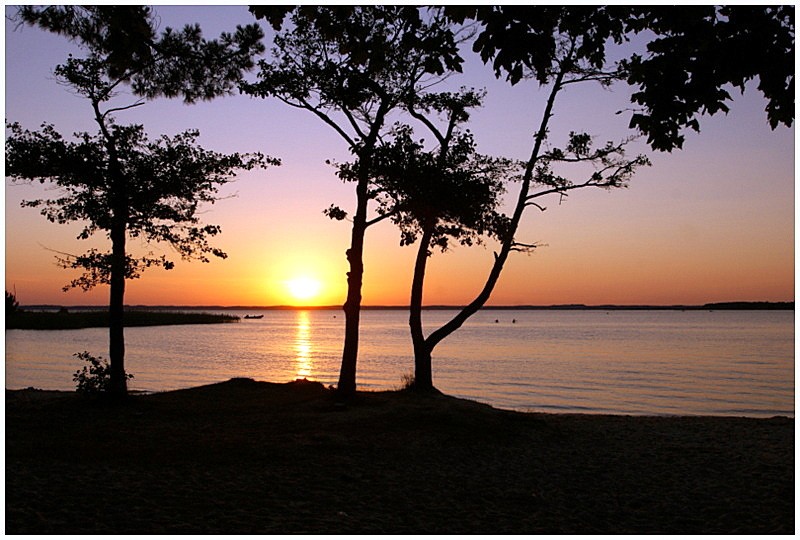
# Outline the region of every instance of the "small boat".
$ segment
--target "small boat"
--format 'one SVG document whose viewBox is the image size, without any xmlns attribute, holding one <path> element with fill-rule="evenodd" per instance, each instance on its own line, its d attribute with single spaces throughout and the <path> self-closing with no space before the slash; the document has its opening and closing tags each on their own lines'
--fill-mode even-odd
<svg viewBox="0 0 800 540">
<path fill-rule="evenodd" d="M 265 316 L 262 314 L 260 315 L 246 315 L 245 314 L 244 319 L 261 319 Z"/>
</svg>

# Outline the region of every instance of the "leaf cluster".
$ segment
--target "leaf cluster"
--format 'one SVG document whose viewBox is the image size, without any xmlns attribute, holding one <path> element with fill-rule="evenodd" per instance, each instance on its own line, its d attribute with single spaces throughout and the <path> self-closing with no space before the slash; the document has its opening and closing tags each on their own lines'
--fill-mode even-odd
<svg viewBox="0 0 800 540">
<path fill-rule="evenodd" d="M 183 258 L 207 261 L 209 256 L 225 257 L 224 253 L 208 244 L 208 238 L 220 233 L 219 226 L 202 224 L 197 216 L 200 205 L 214 202 L 220 187 L 232 179 L 236 171 L 279 164 L 278 160 L 259 154 L 222 154 L 203 149 L 195 142 L 199 132 L 191 130 L 172 137 L 163 136 L 153 141 L 148 140 L 141 125 L 122 126 L 110 125 L 115 151 L 114 166 L 103 134 L 77 133 L 74 140 L 67 140 L 50 125 L 45 125 L 38 131 L 24 130 L 18 123 L 7 124 L 10 133 L 6 141 L 6 174 L 13 181 L 33 181 L 56 186 L 60 194 L 55 198 L 24 201 L 23 206 L 40 208 L 42 214 L 51 222 L 62 224 L 76 221 L 84 224 L 78 238 L 86 239 L 99 231 L 110 232 L 122 202 L 126 230 L 132 238 L 142 237 L 148 243 L 166 242 Z M 71 284 L 86 289 L 109 280 L 110 256 L 91 251 L 84 255 L 63 260 L 63 266 L 87 269 L 87 274 Z M 145 257 L 128 261 L 127 278 L 137 277 L 142 269 L 155 265 L 171 268 L 173 263 L 165 258 Z"/>
<path fill-rule="evenodd" d="M 479 54 L 485 63 L 491 62 L 497 76 L 504 75 L 512 85 L 531 75 L 541 84 L 547 84 L 553 77 L 554 65 L 558 63 L 560 49 L 565 41 L 573 42 L 575 46 L 571 60 L 576 68 L 582 64 L 597 70 L 603 68 L 606 62 L 606 44 L 610 41 L 620 43 L 626 40 L 624 18 L 620 8 L 609 6 L 449 6 L 444 9 L 451 20 L 460 23 L 469 20 L 476 20 L 482 28 L 473 44 L 473 51 Z"/>
<path fill-rule="evenodd" d="M 680 132 L 686 127 L 699 132 L 699 114 L 727 113 L 732 96 L 725 87 L 729 85 L 744 91 L 747 82 L 758 77 L 757 88 L 767 99 L 766 113 L 770 125 L 774 130 L 780 123 L 791 127 L 794 117 L 794 8 L 790 6 L 685 6 L 679 10 L 661 6 L 644 9 L 630 22 L 633 30 L 654 32 L 656 37 L 648 43 L 646 56 L 634 55 L 621 63 L 628 74 L 627 82 L 639 89 L 632 94 L 631 100 L 643 108 L 632 116 L 630 125 L 648 136 L 648 141 L 654 149 L 668 151 L 682 146 L 685 137 Z"/>
<path fill-rule="evenodd" d="M 414 139 L 412 129 L 405 125 L 397 125 L 393 131 L 393 139 L 379 146 L 372 157 L 370 171 L 372 196 L 377 202 L 379 214 L 390 216 L 401 232 L 401 245 L 412 245 L 426 230 L 431 236 L 430 245 L 445 251 L 453 240 L 465 246 L 480 243 L 483 236 L 502 237 L 507 219 L 496 210 L 505 191 L 505 182 L 511 174 L 514 165 L 509 161 L 477 154 L 473 137 L 467 132 L 454 134 L 445 152 L 440 149 L 426 150 L 423 141 Z"/>
<path fill-rule="evenodd" d="M 17 13 L 18 20 L 67 37 L 88 50 L 90 58 L 103 67 L 99 73 L 112 88 L 122 83 L 130 84 L 135 94 L 149 98 L 160 96 L 171 97 L 182 96 L 186 102 L 205 100 L 231 92 L 244 74 L 255 66 L 254 57 L 264 52 L 263 32 L 257 24 L 237 27 L 235 32 L 222 34 L 215 40 L 205 40 L 198 25 L 187 25 L 181 30 L 166 29 L 157 35 L 155 16 L 150 8 L 142 6 L 97 6 L 22 6 Z"/>
<path fill-rule="evenodd" d="M 565 196 L 572 190 L 588 187 L 596 187 L 606 189 L 625 187 L 637 169 L 642 166 L 650 166 L 650 160 L 642 154 L 629 159 L 626 155 L 626 146 L 635 139 L 627 139 L 617 144 L 610 140 L 602 146 L 594 146 L 591 135 L 584 133 L 570 132 L 566 146 L 562 148 L 553 148 L 541 156 L 537 163 L 532 182 L 541 189 L 526 196 L 526 204 L 545 210 L 535 199 L 549 195 Z M 571 178 L 583 174 L 583 181 L 576 181 L 555 170 L 564 166 L 581 167 L 577 172 L 572 171 Z M 584 172 L 588 166 L 590 172 Z"/>
<path fill-rule="evenodd" d="M 72 288 L 77 288 L 87 292 L 98 285 L 103 284 L 107 285 L 111 283 L 112 254 L 107 252 L 100 252 L 96 249 L 92 249 L 81 255 L 62 254 L 56 257 L 58 266 L 67 269 L 78 269 L 83 272 L 80 276 L 72 280 L 61 289 L 65 292 Z M 145 269 L 155 266 L 169 270 L 174 268 L 174 262 L 167 260 L 166 256 L 155 257 L 151 255 L 136 258 L 126 255 L 124 276 L 126 280 L 139 278 Z"/>
<path fill-rule="evenodd" d="M 788 6 L 447 6 L 444 11 L 451 20 L 460 23 L 474 19 L 481 28 L 472 46 L 486 64 L 491 61 L 497 77 L 504 76 L 513 84 L 531 75 L 542 84 L 551 83 L 565 66 L 571 75 L 567 82 L 595 80 L 607 85 L 622 80 L 635 89 L 630 100 L 636 106 L 629 125 L 646 136 L 651 148 L 667 152 L 682 146 L 686 128 L 699 131 L 699 115 L 727 112 L 731 96 L 725 87 L 734 86 L 743 91 L 748 81 L 758 78 L 758 89 L 767 99 L 767 118 L 773 130 L 780 124 L 791 126 L 794 119 L 794 7 Z M 612 43 L 621 44 L 638 34 L 648 40 L 646 55 L 633 54 L 612 66 L 607 66 L 607 47 Z"/>
</svg>

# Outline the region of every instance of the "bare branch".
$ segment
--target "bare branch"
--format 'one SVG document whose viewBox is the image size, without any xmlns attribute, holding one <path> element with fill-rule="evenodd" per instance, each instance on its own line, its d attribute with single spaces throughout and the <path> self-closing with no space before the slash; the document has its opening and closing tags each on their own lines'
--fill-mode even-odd
<svg viewBox="0 0 800 540">
<path fill-rule="evenodd" d="M 530 243 L 523 243 L 514 241 L 511 245 L 510 251 L 514 251 L 518 252 L 529 253 L 540 247 L 546 246 L 546 244 L 536 243 L 538 242 Z"/>
<path fill-rule="evenodd" d="M 140 99 L 136 102 L 128 106 L 113 108 L 109 109 L 104 112 L 101 117 L 104 118 L 108 115 L 113 112 L 117 112 L 126 110 L 134 108 L 145 104 L 145 99 Z"/>
<path fill-rule="evenodd" d="M 416 119 L 425 125 L 429 130 L 437 139 L 441 146 L 445 144 L 445 138 L 434 124 L 424 115 L 420 113 L 411 105 L 408 109 L 409 114 Z"/>
<path fill-rule="evenodd" d="M 397 209 L 392 211 L 384 214 L 379 215 L 375 218 L 366 222 L 365 225 L 367 227 L 371 226 L 380 222 L 397 214 L 398 213 Z"/>
<path fill-rule="evenodd" d="M 526 206 L 533 206 L 537 208 L 541 211 L 543 212 L 546 211 L 546 207 L 540 205 L 540 204 L 531 201 L 527 201 L 529 202 L 526 202 Z"/>
<path fill-rule="evenodd" d="M 356 144 L 354 139 L 353 139 L 335 122 L 328 115 L 312 105 L 307 100 L 302 100 L 298 103 L 290 101 L 280 96 L 276 96 L 281 101 L 296 108 L 301 108 L 309 111 L 313 113 L 325 123 L 331 127 L 344 138 L 347 143 L 352 147 Z M 356 128 L 357 135 L 363 138 L 363 135 L 360 130 Z"/>
</svg>

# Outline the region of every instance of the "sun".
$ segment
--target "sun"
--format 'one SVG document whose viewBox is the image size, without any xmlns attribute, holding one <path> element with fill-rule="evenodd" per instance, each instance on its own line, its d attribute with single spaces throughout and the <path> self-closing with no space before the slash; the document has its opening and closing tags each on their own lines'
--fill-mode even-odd
<svg viewBox="0 0 800 540">
<path fill-rule="evenodd" d="M 299 277 L 286 281 L 286 286 L 291 296 L 298 300 L 309 300 L 317 296 L 320 292 L 321 288 L 321 284 L 318 280 L 306 276 L 302 277 Z"/>
</svg>

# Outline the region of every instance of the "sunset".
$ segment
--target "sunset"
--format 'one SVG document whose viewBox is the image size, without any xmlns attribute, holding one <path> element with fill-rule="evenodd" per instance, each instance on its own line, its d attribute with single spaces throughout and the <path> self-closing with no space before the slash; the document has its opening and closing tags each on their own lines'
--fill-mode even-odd
<svg viewBox="0 0 800 540">
<path fill-rule="evenodd" d="M 323 284 L 313 278 L 305 277 L 297 277 L 286 282 L 287 288 L 292 298 L 299 301 L 314 302 L 319 294 Z"/>
<path fill-rule="evenodd" d="M 546 212 L 529 212 L 521 222 L 520 239 L 544 244 L 532 254 L 513 254 L 489 303 L 494 305 L 611 304 L 696 304 L 725 301 L 791 301 L 794 297 L 794 129 L 769 129 L 762 99 L 752 83 L 742 96 L 736 90 L 729 114 L 702 117 L 700 133 L 688 132 L 683 149 L 667 153 L 653 152 L 640 140 L 629 153 L 647 153 L 654 164 L 638 170 L 626 190 L 581 190 L 562 200 L 545 200 Z M 174 270 L 151 270 L 127 285 L 126 302 L 136 305 L 279 305 L 297 302 L 284 285 L 293 272 L 317 272 L 325 287 L 311 304 L 340 305 L 345 301 L 346 250 L 349 242 L 348 221 L 334 222 L 321 213 L 333 203 L 352 212 L 353 187 L 340 181 L 327 161 L 348 161 L 348 149 L 331 130 L 308 114 L 269 100 L 233 95 L 191 105 L 161 98 L 118 114 L 120 122 L 142 123 L 153 137 L 197 128 L 203 145 L 218 152 L 261 152 L 281 159 L 282 166 L 242 173 L 220 193 L 220 201 L 203 210 L 203 219 L 221 226 L 223 232 L 214 241 L 229 257 L 203 264 L 178 261 Z M 6 290 L 14 290 L 24 304 L 102 305 L 108 300 L 102 287 L 89 292 L 60 290 L 76 275 L 56 266 L 53 250 L 77 254 L 87 248 L 85 241 L 76 240 L 80 226 L 50 224 L 33 209 L 20 207 L 20 201 L 39 198 L 47 192 L 39 186 L 9 185 L 6 189 Z M 6 20 L 7 75 L 6 118 L 31 129 L 50 121 L 65 133 L 91 128 L 88 106 L 53 80 L 52 70 L 75 46 L 58 36 Z M 510 87 L 469 54 L 465 71 L 447 82 L 449 88 L 471 85 L 488 89 L 485 105 L 474 112 L 471 125 L 480 153 L 526 159 L 537 111 L 529 103 L 544 99 L 544 91 L 529 81 Z M 398 230 L 388 220 L 369 229 L 365 242 L 364 305 L 408 305 L 414 247 L 401 247 Z M 570 130 L 583 129 L 602 141 L 628 136 L 626 115 L 614 113 L 625 108 L 629 94 L 590 86 L 567 91 L 553 118 L 553 142 L 558 145 Z M 477 295 L 496 246 L 490 243 L 470 248 L 459 246 L 432 256 L 424 294 L 426 304 L 462 305 Z M 252 20 L 245 7 L 218 8 L 159 7 L 160 28 L 197 22 L 210 37 Z M 132 249 L 169 253 L 168 247 L 133 244 Z M 512 183 L 505 198 L 510 207 L 516 187 Z"/>
<path fill-rule="evenodd" d="M 795 271 L 794 6 L 416 6 L 8 5 L 5 27 L 6 530 L 15 534 L 791 534 L 794 523 Z"/>
</svg>

